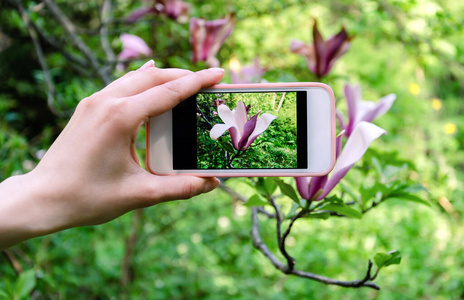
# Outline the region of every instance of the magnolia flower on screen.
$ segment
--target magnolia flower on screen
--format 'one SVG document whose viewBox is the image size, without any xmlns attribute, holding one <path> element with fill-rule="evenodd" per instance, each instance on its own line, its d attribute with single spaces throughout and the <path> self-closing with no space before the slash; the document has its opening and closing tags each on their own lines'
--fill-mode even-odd
<svg viewBox="0 0 464 300">
<path fill-rule="evenodd" d="M 261 66 L 258 57 L 252 62 L 254 63 L 241 67 L 239 61 L 236 59 L 231 59 L 230 64 L 229 62 L 232 83 L 236 84 L 259 83 L 267 69 Z"/>
<path fill-rule="evenodd" d="M 192 55 L 191 59 L 193 63 L 200 61 L 204 61 L 211 67 L 215 67 L 219 66 L 219 62 L 215 56 L 226 39 L 232 32 L 234 24 L 235 16 L 232 14 L 225 18 L 209 21 L 198 18 L 191 18 L 190 23 L 190 42 L 192 49 Z"/>
<path fill-rule="evenodd" d="M 361 92 L 361 87 L 357 85 L 353 87 L 346 83 L 344 90 L 347 103 L 348 117 L 348 123 L 346 127 L 341 116 L 338 112 L 338 117 L 341 129 L 346 131 L 345 134 L 348 138 L 352 133 L 357 124 L 358 124 L 362 121 L 371 122 L 386 113 L 391 107 L 396 98 L 396 94 L 389 94 L 379 99 L 376 103 L 371 101 L 362 101 Z"/>
<path fill-rule="evenodd" d="M 165 15 L 169 18 L 174 20 L 180 23 L 185 23 L 188 21 L 188 17 L 190 9 L 190 5 L 184 1 L 178 0 L 156 0 L 152 1 L 145 1 L 151 4 L 135 10 L 127 17 L 126 21 L 130 23 L 134 23 L 146 15 L 153 15 L 160 14 Z"/>
<path fill-rule="evenodd" d="M 336 142 L 336 163 L 334 168 L 330 174 L 320 177 L 297 177 L 295 178 L 298 191 L 302 198 L 308 200 L 316 201 L 324 199 L 340 181 L 357 161 L 361 159 L 371 143 L 371 142 L 387 132 L 385 130 L 371 123 L 362 121 L 355 128 L 352 134 L 348 139 L 342 151 L 341 152 L 342 135 L 338 135 Z"/>
<path fill-rule="evenodd" d="M 332 36 L 329 40 L 325 41 L 317 28 L 317 21 L 314 19 L 313 32 L 313 44 L 305 44 L 304 42 L 297 40 L 292 40 L 290 47 L 290 51 L 301 55 L 305 57 L 310 71 L 320 78 L 328 74 L 331 70 L 334 64 L 343 54 L 347 52 L 350 46 L 350 42 L 353 37 L 349 37 L 344 27 L 336 35 Z"/>
<path fill-rule="evenodd" d="M 123 61 L 144 56 L 150 56 L 152 53 L 152 51 L 145 42 L 144 40 L 137 36 L 125 33 L 123 33 L 120 37 L 122 44 L 122 51 L 118 55 L 118 59 Z M 120 70 L 124 69 L 124 64 L 118 64 L 117 69 Z"/>
<path fill-rule="evenodd" d="M 218 114 L 224 123 L 225 124 L 218 124 L 214 125 L 210 132 L 210 136 L 213 140 L 217 140 L 227 129 L 230 134 L 234 148 L 239 151 L 244 151 L 252 144 L 255 139 L 267 129 L 273 120 L 278 117 L 268 113 L 265 113 L 258 117 L 259 112 L 250 118 L 249 119 L 247 112 L 247 108 L 242 101 L 238 101 L 235 109 L 231 111 L 227 106 L 223 104 L 218 107 Z"/>
</svg>

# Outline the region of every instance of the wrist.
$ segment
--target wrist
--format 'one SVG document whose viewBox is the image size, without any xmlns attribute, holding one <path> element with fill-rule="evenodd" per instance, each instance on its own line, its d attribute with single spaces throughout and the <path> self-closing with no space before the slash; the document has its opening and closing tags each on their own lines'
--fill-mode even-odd
<svg viewBox="0 0 464 300">
<path fill-rule="evenodd" d="M 47 217 L 50 212 L 46 210 L 48 206 L 43 204 L 50 200 L 49 195 L 46 195 L 44 188 L 47 183 L 41 183 L 38 176 L 32 171 L 31 173 L 11 177 L 0 183 L 0 250 L 14 245 L 20 242 L 31 238 L 48 234 L 58 230 L 57 225 L 52 223 L 54 220 Z"/>
</svg>

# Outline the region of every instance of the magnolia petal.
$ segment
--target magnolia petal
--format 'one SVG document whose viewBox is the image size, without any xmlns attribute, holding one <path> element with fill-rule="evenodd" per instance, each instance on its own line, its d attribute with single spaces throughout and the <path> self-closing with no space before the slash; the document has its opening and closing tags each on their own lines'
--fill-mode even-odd
<svg viewBox="0 0 464 300">
<path fill-rule="evenodd" d="M 364 154 L 373 140 L 386 133 L 385 130 L 371 123 L 366 122 L 362 122 L 357 125 L 348 139 L 342 152 L 338 158 L 330 177 L 324 189 L 324 193 L 317 199 L 322 199 L 326 197 L 335 186 L 346 174 L 349 170 Z"/>
<path fill-rule="evenodd" d="M 315 197 L 315 196 L 321 189 L 324 190 L 324 188 L 327 182 L 328 178 L 328 177 L 326 174 L 325 176 L 317 177 L 312 178 L 311 182 L 309 186 L 309 199 L 311 199 Z M 319 198 L 317 199 L 313 199 L 316 200 L 320 200 Z"/>
<path fill-rule="evenodd" d="M 239 143 L 240 139 L 240 135 L 236 127 L 230 127 L 229 129 L 229 133 L 231 137 L 233 145 L 236 150 L 240 150 Z"/>
<path fill-rule="evenodd" d="M 351 132 L 353 131 L 358 113 L 358 106 L 361 101 L 361 89 L 359 85 L 357 85 L 353 87 L 348 84 L 346 84 L 344 89 L 345 95 L 347 101 L 348 115 L 348 124 L 346 128 L 346 136 L 350 136 Z"/>
<path fill-rule="evenodd" d="M 127 60 L 141 56 L 139 55 L 141 54 L 133 50 L 129 49 L 123 49 L 121 53 L 117 54 L 119 55 L 117 56 L 119 60 Z"/>
<path fill-rule="evenodd" d="M 240 139 L 243 134 L 244 127 L 248 120 L 247 112 L 245 104 L 241 101 L 238 101 L 236 107 L 234 116 L 235 118 L 236 126 L 240 134 Z"/>
<path fill-rule="evenodd" d="M 217 124 L 213 126 L 213 127 L 210 131 L 210 135 L 211 139 L 216 140 L 222 135 L 223 135 L 225 131 L 229 129 L 231 127 L 230 125 L 222 124 Z"/>
<path fill-rule="evenodd" d="M 255 114 L 250 120 L 246 122 L 243 129 L 242 136 L 241 138 L 238 146 L 240 150 L 246 150 L 246 146 L 248 139 L 254 130 L 255 129 L 258 117 L 258 114 Z"/>
<path fill-rule="evenodd" d="M 222 104 L 218 106 L 218 114 L 222 121 L 226 124 L 232 126 L 237 126 L 237 124 L 235 120 L 235 112 L 230 110 L 228 106 L 223 104 Z"/>
<path fill-rule="evenodd" d="M 193 63 L 200 61 L 205 61 L 208 59 L 207 54 L 203 55 L 203 44 L 207 36 L 205 26 L 206 20 L 198 18 L 191 18 L 189 24 L 190 38 L 189 40 L 192 47 L 192 54 L 191 59 Z"/>
<path fill-rule="evenodd" d="M 346 129 L 345 124 L 344 122 L 342 113 L 337 109 L 336 110 L 336 117 L 339 124 L 341 130 L 345 130 Z"/>
<path fill-rule="evenodd" d="M 351 38 L 348 35 L 345 28 L 342 26 L 342 30 L 334 36 L 330 38 L 327 42 L 327 54 L 325 64 L 325 74 L 329 73 L 336 60 L 349 50 L 350 46 L 350 42 Z"/>
<path fill-rule="evenodd" d="M 234 24 L 235 18 L 233 14 L 225 18 L 209 21 L 198 18 L 191 18 L 190 23 L 190 43 L 192 47 L 192 62 L 203 61 L 207 62 L 210 65 L 219 65 L 218 59 L 214 58 L 227 37 L 231 34 Z"/>
<path fill-rule="evenodd" d="M 133 23 L 137 21 L 143 17 L 148 14 L 152 14 L 157 13 L 157 10 L 152 7 L 144 7 L 135 10 L 131 12 L 131 14 L 127 17 L 125 21 L 128 23 Z"/>
<path fill-rule="evenodd" d="M 309 194 L 309 185 L 312 179 L 311 177 L 295 177 L 295 178 L 297 189 L 299 193 L 302 198 L 308 200 L 310 199 Z"/>
<path fill-rule="evenodd" d="M 144 40 L 137 36 L 130 34 L 123 33 L 120 37 L 123 47 L 123 49 L 129 49 L 138 53 L 142 55 L 148 56 L 152 54 L 152 51 L 145 42 Z"/>
<path fill-rule="evenodd" d="M 345 133 L 345 131 L 342 131 L 336 138 L 335 147 L 336 145 L 336 160 L 340 155 L 340 154 L 342 146 L 342 140 Z"/>
<path fill-rule="evenodd" d="M 268 128 L 272 121 L 277 118 L 277 117 L 271 114 L 265 113 L 260 116 L 257 121 L 256 126 L 249 138 L 247 143 L 244 148 L 248 148 L 255 139 Z"/>
<path fill-rule="evenodd" d="M 361 119 L 362 121 L 371 122 L 373 121 L 384 114 L 390 109 L 394 102 L 396 98 L 396 94 L 389 94 L 389 95 L 382 97 L 377 103 L 374 108 L 367 112 L 362 115 Z"/>
</svg>

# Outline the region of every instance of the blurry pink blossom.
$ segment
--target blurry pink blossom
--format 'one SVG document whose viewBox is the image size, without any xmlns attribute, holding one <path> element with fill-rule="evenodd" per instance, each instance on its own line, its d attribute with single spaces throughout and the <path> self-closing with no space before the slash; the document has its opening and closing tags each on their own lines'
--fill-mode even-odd
<svg viewBox="0 0 464 300">
<path fill-rule="evenodd" d="M 313 32 L 313 44 L 309 45 L 301 41 L 297 40 L 292 41 L 290 47 L 290 51 L 306 57 L 308 67 L 319 79 L 329 73 L 334 64 L 343 54 L 347 52 L 350 46 L 350 42 L 353 37 L 349 37 L 344 27 L 342 27 L 341 31 L 325 42 L 317 27 L 317 21 L 314 19 Z"/>
<path fill-rule="evenodd" d="M 235 19 L 235 15 L 231 14 L 225 18 L 209 21 L 198 18 L 192 18 L 190 21 L 190 43 L 192 47 L 192 55 L 191 59 L 193 63 L 200 61 L 204 61 L 211 67 L 215 67 L 219 66 L 219 62 L 215 56 L 226 39 L 231 33 L 233 29 Z"/>
<path fill-rule="evenodd" d="M 251 83 L 259 83 L 263 75 L 266 71 L 266 68 L 260 66 L 259 58 L 256 58 L 252 64 L 247 65 L 242 68 L 239 64 L 238 61 L 231 65 L 230 71 L 232 83 L 236 84 Z"/>
<path fill-rule="evenodd" d="M 296 177 L 297 190 L 303 199 L 314 201 L 318 201 L 324 199 L 340 181 L 357 161 L 361 159 L 373 140 L 386 133 L 386 131 L 379 127 L 371 123 L 362 121 L 355 128 L 352 134 L 348 139 L 342 151 L 341 152 L 342 135 L 338 136 L 336 142 L 336 156 L 337 158 L 335 166 L 330 175 L 326 175 L 321 177 Z"/>
<path fill-rule="evenodd" d="M 135 10 L 127 17 L 126 21 L 130 23 L 134 23 L 146 15 L 152 14 L 153 15 L 161 14 L 165 15 L 169 18 L 174 20 L 180 23 L 185 23 L 188 21 L 188 17 L 190 9 L 190 5 L 184 1 L 178 0 L 155 0 L 151 1 L 147 1 L 152 4 Z"/>
<path fill-rule="evenodd" d="M 144 40 L 137 36 L 129 34 L 123 33 L 120 37 L 122 44 L 122 51 L 118 55 L 118 60 L 124 61 L 144 56 L 150 56 L 152 53 L 152 51 L 145 42 Z M 118 63 L 117 69 L 119 70 L 124 69 L 124 65 Z"/>
</svg>

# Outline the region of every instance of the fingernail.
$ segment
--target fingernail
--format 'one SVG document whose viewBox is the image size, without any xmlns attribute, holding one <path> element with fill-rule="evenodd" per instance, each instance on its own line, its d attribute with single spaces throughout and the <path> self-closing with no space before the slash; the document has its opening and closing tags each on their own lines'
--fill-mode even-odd
<svg viewBox="0 0 464 300">
<path fill-rule="evenodd" d="M 151 60 L 150 60 L 140 67 L 138 70 L 143 70 L 148 68 L 156 66 L 155 65 L 155 63 L 153 59 Z"/>
<path fill-rule="evenodd" d="M 223 74 L 224 73 L 224 69 L 222 68 L 210 68 L 207 70 L 213 71 L 211 72 Z"/>
<path fill-rule="evenodd" d="M 216 188 L 219 184 L 219 180 L 216 178 L 211 178 L 206 182 L 203 193 L 206 193 L 211 191 Z"/>
</svg>

